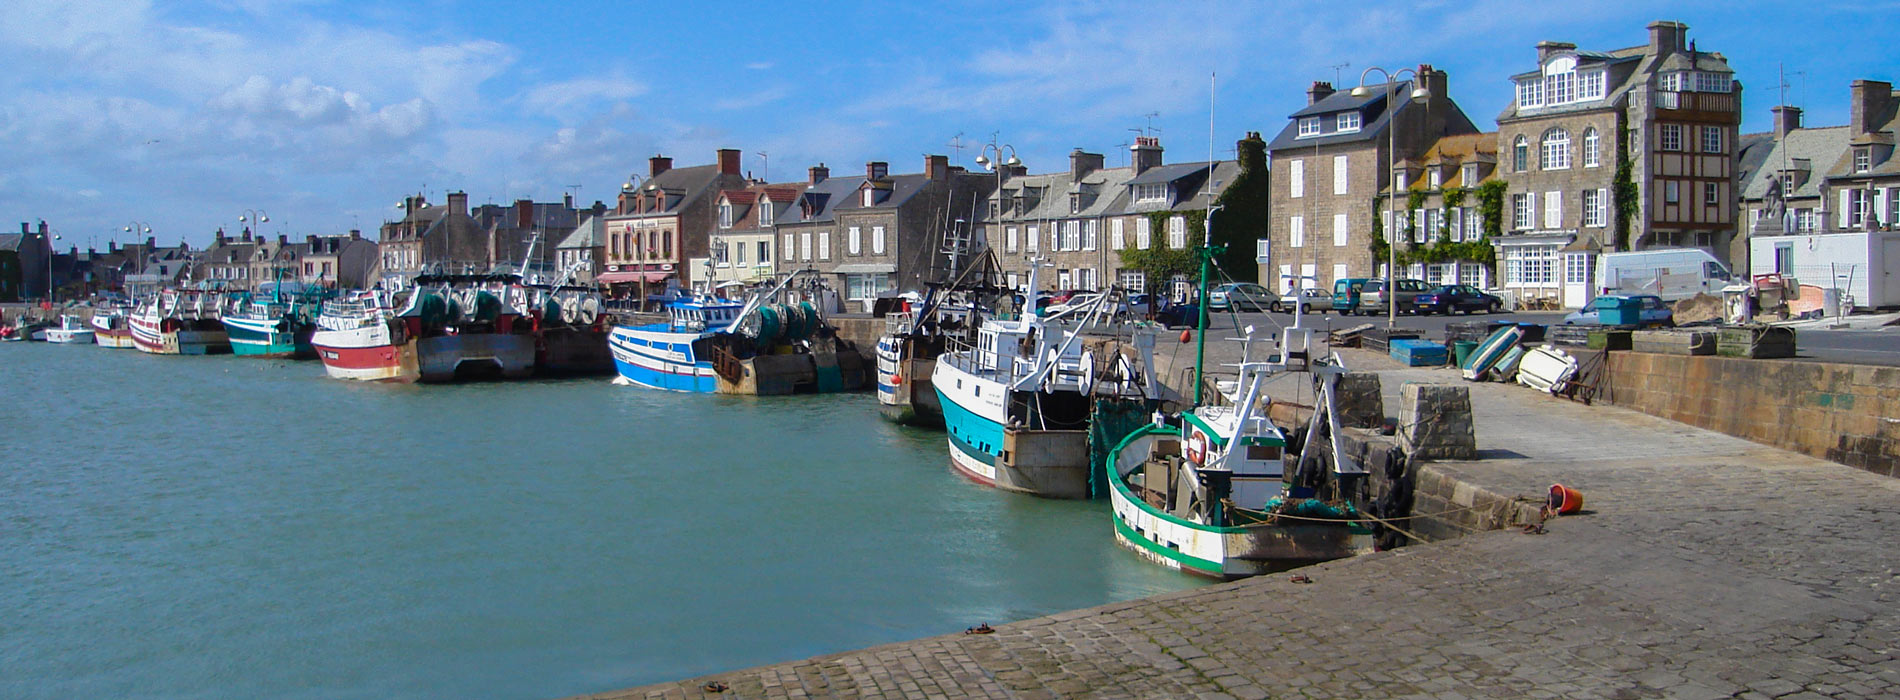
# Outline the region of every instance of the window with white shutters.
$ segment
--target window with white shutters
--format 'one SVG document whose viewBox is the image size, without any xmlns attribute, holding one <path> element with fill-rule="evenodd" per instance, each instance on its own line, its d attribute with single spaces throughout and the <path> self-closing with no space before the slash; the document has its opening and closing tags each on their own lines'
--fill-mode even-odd
<svg viewBox="0 0 1900 700">
<path fill-rule="evenodd" d="M 1348 219 L 1345 213 L 1334 214 L 1333 221 L 1333 243 L 1335 247 L 1342 247 L 1348 244 L 1349 236 Z"/>
<path fill-rule="evenodd" d="M 809 261 L 812 259 L 812 233 L 805 232 L 800 235 L 800 260 Z"/>
<path fill-rule="evenodd" d="M 1019 246 L 1019 229 L 1015 226 L 1010 226 L 1006 228 L 1006 252 L 1013 253 L 1017 251 Z"/>
<path fill-rule="evenodd" d="M 1303 197 L 1304 187 L 1304 161 L 1296 159 L 1290 162 L 1290 174 L 1289 179 L 1290 197 L 1295 198 Z"/>
<path fill-rule="evenodd" d="M 884 255 L 886 246 L 886 238 L 885 227 L 881 226 L 874 226 L 872 229 L 872 253 L 878 255 Z"/>
<path fill-rule="evenodd" d="M 1270 262 L 1270 240 L 1266 238 L 1261 238 L 1256 240 L 1256 263 L 1264 263 Z"/>
<path fill-rule="evenodd" d="M 1295 215 L 1289 218 L 1289 243 L 1291 248 L 1300 248 L 1304 246 L 1304 217 Z"/>
<path fill-rule="evenodd" d="M 1345 155 L 1336 155 L 1333 160 L 1333 188 L 1336 195 L 1348 194 L 1349 186 L 1349 157 Z"/>
<path fill-rule="evenodd" d="M 1545 228 L 1552 229 L 1562 228 L 1562 193 L 1557 191 L 1545 192 L 1545 205 L 1544 222 Z"/>
<path fill-rule="evenodd" d="M 861 228 L 857 226 L 852 226 L 848 228 L 847 239 L 847 251 L 849 255 L 856 256 L 862 254 L 862 237 Z"/>
<path fill-rule="evenodd" d="M 1031 254 L 1040 251 L 1040 232 L 1038 226 L 1029 226 L 1026 230 L 1027 249 Z"/>
<path fill-rule="evenodd" d="M 1171 248 L 1180 249 L 1188 248 L 1187 239 L 1187 234 L 1184 216 L 1178 215 L 1169 218 L 1169 240 Z"/>
<path fill-rule="evenodd" d="M 1110 219 L 1110 246 L 1115 250 L 1122 250 L 1126 248 L 1125 229 L 1124 231 L 1125 220 L 1120 218 Z"/>
<path fill-rule="evenodd" d="M 818 260 L 830 260 L 830 231 L 824 231 L 819 233 L 818 246 Z"/>
<path fill-rule="evenodd" d="M 1083 250 L 1088 251 L 1095 251 L 1098 247 L 1098 221 L 1093 219 L 1083 221 Z"/>
<path fill-rule="evenodd" d="M 1150 248 L 1152 242 L 1151 227 L 1151 218 L 1144 216 L 1135 219 L 1136 227 L 1136 248 L 1142 250 Z"/>
</svg>

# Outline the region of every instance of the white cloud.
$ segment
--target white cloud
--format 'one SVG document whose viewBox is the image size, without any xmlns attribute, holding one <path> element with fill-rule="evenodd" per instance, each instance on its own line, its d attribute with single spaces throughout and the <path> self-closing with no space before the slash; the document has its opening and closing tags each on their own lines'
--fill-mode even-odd
<svg viewBox="0 0 1900 700">
<path fill-rule="evenodd" d="M 768 70 L 775 66 L 774 62 L 766 61 L 756 61 L 745 64 L 745 68 L 749 70 L 753 70 L 757 71 Z"/>
<path fill-rule="evenodd" d="M 570 112 L 586 109 L 598 109 L 602 103 L 622 102 L 646 94 L 649 88 L 643 83 L 623 77 L 582 77 L 563 81 L 541 84 L 527 91 L 520 99 L 524 107 L 534 112 L 558 117 L 565 116 Z"/>
<path fill-rule="evenodd" d="M 714 102 L 714 108 L 720 110 L 734 110 L 749 109 L 769 104 L 781 100 L 790 94 L 789 87 L 782 85 L 777 85 L 746 95 L 723 98 Z"/>
</svg>

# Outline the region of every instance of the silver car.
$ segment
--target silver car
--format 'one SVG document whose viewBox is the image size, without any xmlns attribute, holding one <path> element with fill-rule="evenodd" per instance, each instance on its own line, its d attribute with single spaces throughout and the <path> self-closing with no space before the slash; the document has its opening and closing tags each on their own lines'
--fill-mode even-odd
<svg viewBox="0 0 1900 700">
<path fill-rule="evenodd" d="M 1250 311 L 1282 310 L 1282 302 L 1279 295 L 1258 284 L 1250 283 L 1227 283 L 1209 291 L 1209 311 L 1245 310 Z"/>
</svg>

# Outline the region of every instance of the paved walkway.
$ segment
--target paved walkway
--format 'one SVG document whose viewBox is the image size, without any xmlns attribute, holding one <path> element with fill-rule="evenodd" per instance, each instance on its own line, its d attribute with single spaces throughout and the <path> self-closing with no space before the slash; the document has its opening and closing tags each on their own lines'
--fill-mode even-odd
<svg viewBox="0 0 1900 700">
<path fill-rule="evenodd" d="M 729 686 L 719 697 L 1263 698 L 1308 697 L 1876 698 L 1900 696 L 1900 510 L 1900 481 L 1617 408 L 1584 406 L 1508 385 L 1471 385 L 1482 461 L 1436 463 L 1439 469 L 1496 492 L 1536 495 L 1556 480 L 1584 491 L 1589 512 L 1549 522 L 1547 535 L 1495 531 L 1302 569 L 1312 584 L 1269 576 L 1003 625 L 992 635 L 955 634 L 595 696 L 601 698 L 709 697 L 702 684 L 715 681 Z M 1393 370 L 1383 373 L 1388 395 L 1406 380 L 1457 381 L 1447 370 Z M 1381 363 L 1367 355 L 1352 363 L 1364 369 Z"/>
</svg>

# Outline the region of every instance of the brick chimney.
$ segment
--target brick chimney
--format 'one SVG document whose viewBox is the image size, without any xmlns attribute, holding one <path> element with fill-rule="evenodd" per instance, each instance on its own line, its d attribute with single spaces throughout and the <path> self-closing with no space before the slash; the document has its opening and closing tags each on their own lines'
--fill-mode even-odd
<svg viewBox="0 0 1900 700">
<path fill-rule="evenodd" d="M 467 215 L 469 212 L 466 193 L 462 191 L 448 193 L 446 206 L 449 212 Z"/>
<path fill-rule="evenodd" d="M 866 163 L 866 175 L 867 179 L 881 179 L 888 176 L 888 163 L 881 161 L 871 161 Z"/>
<path fill-rule="evenodd" d="M 927 180 L 935 181 L 946 180 L 949 175 L 949 167 L 947 155 L 925 155 L 925 171 Z"/>
<path fill-rule="evenodd" d="M 517 199 L 514 205 L 516 217 L 515 227 L 524 229 L 529 228 L 533 225 L 533 216 L 534 204 L 531 199 Z"/>
<path fill-rule="evenodd" d="M 362 238 L 361 231 L 357 229 L 353 229 L 349 231 L 349 238 L 352 240 L 359 240 Z"/>
<path fill-rule="evenodd" d="M 822 163 L 808 168 L 808 186 L 813 186 L 825 180 L 829 177 L 829 169 Z"/>
<path fill-rule="evenodd" d="M 278 234 L 278 243 L 280 248 L 284 246 L 288 245 L 287 234 Z"/>
<path fill-rule="evenodd" d="M 1536 46 L 1537 58 L 1540 65 L 1547 61 L 1552 55 L 1567 51 L 1573 51 L 1578 47 L 1574 43 L 1551 41 L 1540 41 Z"/>
<path fill-rule="evenodd" d="M 741 175 L 741 152 L 736 149 L 718 149 L 717 154 L 717 162 L 720 174 L 727 175 Z"/>
<path fill-rule="evenodd" d="M 1659 21 L 1651 22 L 1647 27 L 1649 31 L 1649 52 L 1653 55 L 1660 56 L 1681 51 L 1686 48 L 1686 35 L 1688 28 L 1686 24 L 1674 21 Z"/>
<path fill-rule="evenodd" d="M 1419 77 L 1419 85 L 1427 89 L 1434 99 L 1446 99 L 1448 95 L 1448 77 L 1445 71 L 1435 69 L 1431 64 L 1420 64 L 1415 71 Z"/>
<path fill-rule="evenodd" d="M 661 155 L 657 155 L 649 158 L 649 177 L 657 176 L 671 169 L 673 164 L 672 158 Z"/>
<path fill-rule="evenodd" d="M 572 192 L 568 192 L 563 195 L 563 203 L 564 207 L 571 210 L 575 208 L 575 200 Z"/>
<path fill-rule="evenodd" d="M 223 245 L 227 244 L 229 240 L 225 230 L 220 227 L 215 231 L 215 243 L 218 245 Z"/>
<path fill-rule="evenodd" d="M 240 239 L 242 242 L 249 243 L 253 241 L 253 234 L 250 228 L 248 226 L 242 229 Z"/>
<path fill-rule="evenodd" d="M 1798 107 L 1783 105 L 1771 108 L 1774 121 L 1774 131 L 1778 139 L 1784 137 L 1792 131 L 1802 128 L 1802 118 L 1803 110 Z"/>
<path fill-rule="evenodd" d="M 1074 148 L 1070 154 L 1071 168 L 1071 176 L 1073 181 L 1079 181 L 1088 174 L 1102 168 L 1104 164 L 1104 158 L 1102 154 L 1088 153 L 1079 148 Z"/>
<path fill-rule="evenodd" d="M 1160 166 L 1162 162 L 1163 150 L 1159 143 L 1158 137 L 1144 136 L 1137 136 L 1135 144 L 1130 147 L 1134 174 L 1138 175 L 1149 169 Z M 1325 83 L 1316 83 L 1317 86 Z M 1326 86 L 1329 91 L 1331 86 Z"/>
<path fill-rule="evenodd" d="M 1871 133 L 1883 126 L 1887 116 L 1893 107 L 1892 84 L 1886 81 L 1868 80 L 1855 80 L 1851 85 L 1850 108 L 1850 125 L 1852 134 L 1859 135 Z"/>
<path fill-rule="evenodd" d="M 312 252 L 317 252 L 318 238 L 315 234 L 306 235 L 306 242 Z"/>
<path fill-rule="evenodd" d="M 148 236 L 145 242 L 145 248 L 148 253 L 156 247 L 155 242 L 155 236 Z M 24 223 L 23 228 L 24 230 Z"/>
<path fill-rule="evenodd" d="M 1333 86 L 1330 82 L 1322 81 L 1314 81 L 1308 91 L 1309 99 L 1309 106 L 1315 104 L 1336 92 Z"/>
</svg>

